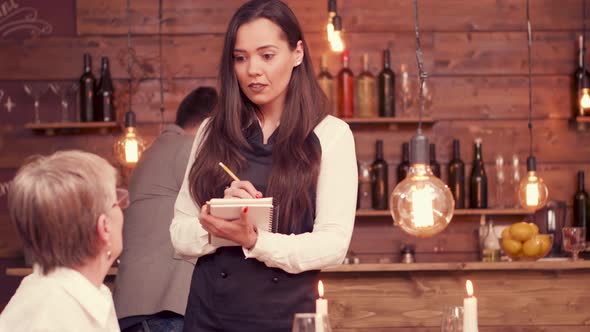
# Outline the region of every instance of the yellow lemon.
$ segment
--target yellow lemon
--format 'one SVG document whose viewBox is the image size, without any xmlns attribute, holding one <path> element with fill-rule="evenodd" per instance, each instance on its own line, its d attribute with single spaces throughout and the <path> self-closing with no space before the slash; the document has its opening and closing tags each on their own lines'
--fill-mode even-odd
<svg viewBox="0 0 590 332">
<path fill-rule="evenodd" d="M 523 252 L 525 256 L 531 257 L 535 257 L 541 255 L 542 251 L 542 244 L 541 240 L 537 237 L 533 237 L 525 242 L 524 241 L 523 248 Z"/>
<path fill-rule="evenodd" d="M 509 255 L 514 256 L 518 256 L 519 252 L 521 252 L 522 246 L 521 242 L 519 241 L 514 240 L 510 238 L 504 238 L 503 236 L 501 244 L 504 251 Z"/>
<path fill-rule="evenodd" d="M 507 227 L 503 229 L 501 235 L 502 239 L 506 238 L 509 239 L 511 238 L 510 234 L 510 230 L 509 227 Z"/>
<path fill-rule="evenodd" d="M 532 238 L 534 234 L 533 235 L 533 230 L 529 225 L 528 223 L 524 222 L 514 223 L 510 228 L 510 235 L 513 239 L 524 242 Z"/>
<path fill-rule="evenodd" d="M 535 235 L 539 234 L 539 229 L 537 225 L 533 223 L 529 223 L 529 225 L 533 232 L 533 235 Z"/>
<path fill-rule="evenodd" d="M 551 241 L 551 237 L 547 234 L 540 234 L 536 236 L 541 242 L 541 255 L 546 255 L 550 250 L 552 245 Z"/>
</svg>

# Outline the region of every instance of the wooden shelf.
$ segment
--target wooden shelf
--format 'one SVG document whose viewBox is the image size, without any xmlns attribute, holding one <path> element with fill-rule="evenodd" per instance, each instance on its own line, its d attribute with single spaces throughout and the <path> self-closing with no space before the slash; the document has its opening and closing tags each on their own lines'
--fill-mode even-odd
<svg viewBox="0 0 590 332">
<path fill-rule="evenodd" d="M 24 277 L 32 273 L 32 271 L 33 271 L 31 267 L 22 267 L 18 268 L 7 268 L 4 273 L 8 276 L 20 277 Z M 111 267 L 108 272 L 106 276 L 115 276 L 118 272 L 118 267 Z"/>
<path fill-rule="evenodd" d="M 590 123 L 590 116 L 577 116 L 575 119 L 576 122 L 579 123 Z"/>
<path fill-rule="evenodd" d="M 457 209 L 454 211 L 454 215 L 518 215 L 527 215 L 531 213 L 526 210 L 522 209 Z M 389 210 L 356 210 L 356 217 L 390 217 L 391 215 Z"/>
<path fill-rule="evenodd" d="M 343 118 L 342 120 L 350 124 L 411 124 L 417 124 L 419 121 L 418 117 L 379 117 L 375 118 Z M 422 117 L 422 123 L 426 125 L 434 124 L 436 121 L 432 118 L 426 117 Z"/>
<path fill-rule="evenodd" d="M 119 126 L 117 122 L 54 122 L 52 123 L 28 123 L 23 127 L 36 131 L 41 131 L 48 135 L 54 135 L 58 131 L 70 131 L 93 130 L 97 130 L 101 133 L 106 133 L 110 130 L 117 129 Z"/>
</svg>

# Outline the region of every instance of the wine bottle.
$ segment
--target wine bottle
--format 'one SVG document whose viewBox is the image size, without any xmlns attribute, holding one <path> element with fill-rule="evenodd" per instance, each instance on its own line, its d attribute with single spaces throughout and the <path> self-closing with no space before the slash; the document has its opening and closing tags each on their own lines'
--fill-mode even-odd
<svg viewBox="0 0 590 332">
<path fill-rule="evenodd" d="M 390 53 L 389 49 L 383 50 L 383 68 L 378 77 L 378 108 L 380 117 L 395 117 L 395 73 L 391 70 L 390 59 Z"/>
<path fill-rule="evenodd" d="M 354 116 L 354 76 L 353 72 L 349 68 L 349 54 L 347 49 L 342 52 L 342 67 L 337 76 L 338 94 L 338 116 L 342 118 L 349 118 Z"/>
<path fill-rule="evenodd" d="M 482 156 L 482 146 L 481 139 L 475 139 L 474 148 L 474 159 L 470 179 L 470 191 L 469 195 L 470 199 L 470 208 L 488 208 L 488 196 L 487 179 Z"/>
<path fill-rule="evenodd" d="M 441 177 L 441 172 L 440 165 L 436 160 L 436 147 L 434 143 L 430 143 L 429 148 L 430 146 L 430 167 L 434 175 L 440 179 Z"/>
<path fill-rule="evenodd" d="M 101 77 L 97 89 L 95 98 L 97 111 L 95 117 L 97 121 L 102 121 L 106 122 L 115 121 L 114 95 L 114 91 L 109 68 L 109 61 L 107 57 L 101 57 Z"/>
<path fill-rule="evenodd" d="M 574 196 L 573 209 L 573 214 L 574 218 L 573 225 L 579 227 L 586 227 L 587 233 L 590 228 L 588 211 L 590 202 L 588 194 L 585 190 L 584 181 L 585 176 L 584 171 L 578 171 L 578 188 Z"/>
<path fill-rule="evenodd" d="M 589 105 L 585 105 L 585 107 L 583 107 L 581 102 L 583 94 L 583 90 L 590 88 L 590 72 L 587 70 L 585 70 L 584 61 L 585 53 L 583 36 L 581 34 L 579 37 L 578 56 L 578 66 L 575 72 L 574 77 L 572 91 L 573 99 L 572 103 L 574 110 L 573 109 L 574 116 L 586 116 L 590 115 L 590 109 Z M 586 90 L 586 94 L 589 94 L 588 90 Z"/>
<path fill-rule="evenodd" d="M 402 145 L 402 162 L 398 165 L 397 170 L 397 183 L 399 183 L 405 179 L 408 173 L 410 168 L 409 155 L 409 145 L 406 141 Z"/>
<path fill-rule="evenodd" d="M 453 157 L 449 164 L 448 172 L 449 186 L 455 201 L 455 208 L 460 209 L 465 208 L 465 167 L 464 163 L 460 158 L 460 144 L 459 140 L 455 139 L 453 141 Z"/>
<path fill-rule="evenodd" d="M 362 57 L 362 61 L 363 71 L 357 76 L 356 85 L 356 95 L 355 97 L 356 105 L 355 109 L 358 117 L 368 118 L 377 116 L 376 87 L 376 80 L 374 75 L 370 72 L 369 65 L 369 55 L 365 52 Z"/>
<path fill-rule="evenodd" d="M 80 121 L 85 122 L 90 122 L 94 121 L 95 115 L 94 99 L 94 95 L 96 87 L 96 81 L 94 76 L 92 73 L 92 69 L 91 56 L 85 52 L 83 59 L 84 59 L 84 64 L 83 73 L 79 79 L 80 115 Z"/>
<path fill-rule="evenodd" d="M 386 162 L 383 158 L 383 140 L 376 140 L 376 157 L 371 167 L 372 203 L 373 209 L 384 210 L 388 208 L 388 166 Z"/>
<path fill-rule="evenodd" d="M 328 70 L 327 55 L 325 54 L 321 56 L 320 67 L 320 72 L 318 76 L 318 81 L 321 87 L 327 98 L 328 102 L 328 110 L 329 114 L 336 115 L 335 100 L 335 92 L 334 88 L 333 77 Z"/>
</svg>

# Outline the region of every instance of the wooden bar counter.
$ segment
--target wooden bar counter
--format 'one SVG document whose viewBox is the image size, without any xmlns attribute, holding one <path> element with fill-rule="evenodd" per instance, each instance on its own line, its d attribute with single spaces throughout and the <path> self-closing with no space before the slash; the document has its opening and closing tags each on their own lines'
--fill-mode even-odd
<svg viewBox="0 0 590 332">
<path fill-rule="evenodd" d="M 479 331 L 526 332 L 531 331 L 563 332 L 575 332 L 590 331 L 590 261 L 546 261 L 532 262 L 502 262 L 494 263 L 472 262 L 392 264 L 348 264 L 322 270 L 321 278 L 325 285 L 331 323 L 334 331 L 402 331 L 439 332 L 442 312 L 446 306 L 461 305 L 466 294 L 465 285 L 467 278 L 473 282 L 478 303 L 479 321 Z M 31 272 L 31 268 L 11 268 L 6 270 L 7 275 L 24 276 Z M 111 284 L 117 272 L 117 268 L 111 268 L 107 282 Z"/>
</svg>

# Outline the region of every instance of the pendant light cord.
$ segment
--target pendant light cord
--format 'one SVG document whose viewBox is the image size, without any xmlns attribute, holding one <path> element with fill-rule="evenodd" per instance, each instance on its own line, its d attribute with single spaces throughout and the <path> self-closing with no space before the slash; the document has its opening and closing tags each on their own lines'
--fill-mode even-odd
<svg viewBox="0 0 590 332">
<path fill-rule="evenodd" d="M 159 57 L 160 67 L 159 69 L 160 73 L 159 77 L 160 107 L 161 128 L 160 129 L 162 132 L 164 123 L 164 101 L 163 78 L 163 66 L 162 35 L 163 13 L 163 0 L 159 0 L 159 20 L 158 18 L 159 26 L 158 32 L 159 34 Z"/>
<path fill-rule="evenodd" d="M 128 89 L 129 93 L 128 98 L 128 112 L 132 112 L 132 64 L 133 58 L 131 44 L 131 19 L 130 0 L 127 0 L 127 9 L 126 7 L 127 15 L 127 19 L 128 27 L 127 36 L 128 58 L 127 64 L 128 84 Z"/>
<path fill-rule="evenodd" d="M 529 148 L 530 156 L 533 156 L 533 136 L 532 113 L 532 58 L 531 54 L 532 36 L 532 32 L 530 18 L 530 9 L 529 0 L 527 0 L 526 3 L 527 28 L 528 30 L 528 79 L 529 101 L 529 109 L 528 124 L 530 144 Z"/>
<path fill-rule="evenodd" d="M 425 81 L 428 76 L 423 67 L 422 57 L 422 53 L 420 39 L 419 27 L 418 6 L 418 0 L 414 0 L 414 10 L 415 26 L 416 48 L 416 54 L 417 62 L 419 73 L 420 80 L 419 93 L 419 112 L 418 133 L 421 134 L 422 132 L 422 116 L 424 108 L 425 103 L 423 94 L 425 83 Z"/>
</svg>

